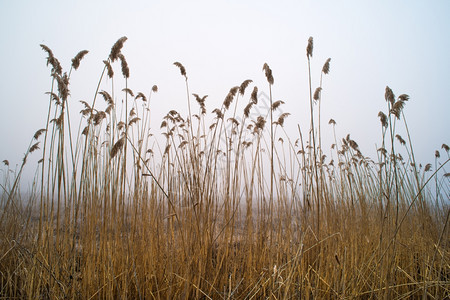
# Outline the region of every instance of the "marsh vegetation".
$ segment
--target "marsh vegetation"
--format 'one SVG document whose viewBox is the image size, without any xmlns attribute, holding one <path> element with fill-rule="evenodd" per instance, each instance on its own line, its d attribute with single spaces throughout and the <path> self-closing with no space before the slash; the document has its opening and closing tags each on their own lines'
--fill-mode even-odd
<svg viewBox="0 0 450 300">
<path fill-rule="evenodd" d="M 313 89 L 311 75 L 313 39 L 308 40 L 306 51 L 310 89 L 301 93 L 309 102 L 310 127 L 305 129 L 295 124 L 281 108 L 285 102 L 272 99 L 273 74 L 269 65 L 264 63 L 262 76 L 267 79 L 267 86 L 257 87 L 249 79 L 231 88 L 220 107 L 208 108 L 208 98 L 191 92 L 186 68 L 179 62 L 174 63 L 186 88 L 187 116 L 171 109 L 162 120 L 152 120 L 153 98 L 157 97 L 158 87 L 153 85 L 149 94 L 133 91 L 128 85 L 130 70 L 121 49 L 128 38 L 122 37 L 113 46 L 104 64 L 93 99 L 84 102 L 80 124 L 72 121 L 78 112 L 72 110 L 69 86 L 71 74 L 77 70 L 87 50 L 74 57 L 69 71 L 65 72 L 49 47 L 42 45 L 51 74 L 47 116 L 43 128 L 36 132 L 20 166 L 9 173 L 9 162 L 5 159 L 0 208 L 0 294 L 2 298 L 83 299 L 284 299 L 404 299 L 408 298 L 443 299 L 450 296 L 449 174 L 444 171 L 449 159 L 449 148 L 445 143 L 435 154 L 435 163 L 423 166 L 416 162 L 406 119 L 405 106 L 410 98 L 405 93 L 397 97 L 388 86 L 385 91 L 386 109 L 378 114 L 380 121 L 377 158 L 366 158 L 350 135 L 336 139 L 332 145 L 324 145 L 322 131 L 334 131 L 336 121 L 323 122 L 320 113 L 322 82 L 330 71 L 330 59 L 326 60 L 322 68 L 319 87 Z M 36 175 L 29 194 L 22 193 L 20 181 L 24 167 L 36 168 Z M 262 114 L 256 109 L 262 89 L 266 92 L 269 106 Z M 41 157 L 37 166 L 26 165 L 30 155 Z M 296 127 L 298 135 L 289 137 L 284 126 Z M 114 85 L 116 76 L 124 77 L 125 86 Z M 398 134 L 399 127 L 407 134 L 403 137 Z M 109 89 L 100 89 L 107 81 Z"/>
</svg>

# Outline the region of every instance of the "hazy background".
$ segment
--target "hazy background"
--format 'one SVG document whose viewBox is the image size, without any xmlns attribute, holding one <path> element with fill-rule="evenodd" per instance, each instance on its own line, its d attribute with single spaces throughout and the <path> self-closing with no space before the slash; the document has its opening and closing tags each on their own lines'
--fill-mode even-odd
<svg viewBox="0 0 450 300">
<path fill-rule="evenodd" d="M 262 92 L 268 90 L 262 67 L 266 61 L 273 71 L 275 82 L 273 89 L 274 99 L 286 101 L 281 110 L 292 113 L 285 124 L 293 139 L 297 138 L 296 123 L 300 124 L 304 131 L 308 130 L 309 114 L 307 63 L 305 50 L 309 36 L 314 36 L 313 68 L 313 88 L 318 86 L 323 62 L 331 56 L 331 73 L 323 79 L 322 125 L 326 150 L 331 143 L 332 131 L 327 121 L 331 118 L 337 121 L 337 137 L 343 137 L 348 133 L 358 142 L 363 153 L 372 157 L 381 140 L 378 112 L 387 110 L 384 95 L 386 85 L 391 86 L 396 96 L 405 93 L 411 95 L 405 111 L 417 157 L 421 163 L 434 162 L 434 153 L 444 143 L 450 144 L 449 122 L 450 102 L 450 85 L 448 73 L 450 69 L 450 1 L 191 1 L 70 1 L 0 1 L 0 27 L 1 35 L 0 58 L 0 161 L 7 158 L 13 168 L 20 163 L 35 131 L 45 125 L 49 96 L 43 94 L 51 88 L 50 68 L 46 67 L 46 55 L 38 45 L 43 43 L 52 49 L 65 71 L 69 71 L 72 58 L 82 49 L 90 51 L 71 78 L 71 108 L 77 113 L 79 100 L 92 101 L 103 66 L 102 60 L 106 59 L 114 42 L 123 35 L 129 38 L 122 49 L 130 68 L 129 88 L 147 93 L 155 83 L 160 90 L 152 99 L 152 126 L 158 132 L 162 116 L 172 108 L 187 114 L 184 80 L 172 62 L 179 61 L 186 67 L 191 92 L 208 96 L 206 104 L 209 112 L 220 106 L 229 89 L 247 79 L 252 79 Z M 117 90 L 123 88 L 119 64 L 114 64 Z M 36 166 L 29 164 L 27 174 L 33 174 Z"/>
</svg>

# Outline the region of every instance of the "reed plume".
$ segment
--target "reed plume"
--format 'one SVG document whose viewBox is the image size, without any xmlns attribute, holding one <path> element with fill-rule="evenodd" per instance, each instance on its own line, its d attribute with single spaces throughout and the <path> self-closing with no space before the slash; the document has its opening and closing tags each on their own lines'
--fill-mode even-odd
<svg viewBox="0 0 450 300">
<path fill-rule="evenodd" d="M 81 61 L 84 57 L 89 51 L 87 50 L 81 50 L 72 60 L 72 67 L 76 70 L 77 70 L 79 66 Z"/>
<path fill-rule="evenodd" d="M 111 61 L 112 62 L 113 62 L 118 59 L 120 54 L 121 54 L 121 50 L 123 46 L 123 45 L 127 39 L 127 38 L 128 37 L 124 36 L 117 40 L 117 42 L 112 46 L 111 51 L 109 57 Z"/>
<path fill-rule="evenodd" d="M 174 65 L 178 67 L 182 76 L 184 76 L 187 81 L 187 79 L 186 70 L 184 66 L 179 62 L 174 62 Z"/>
<path fill-rule="evenodd" d="M 119 60 L 120 58 L 121 64 L 122 73 L 124 77 L 124 78 L 128 79 L 130 75 L 130 73 L 129 68 L 126 60 L 123 54 L 119 53 L 118 56 Z"/>
<path fill-rule="evenodd" d="M 330 68 L 330 64 L 331 58 L 328 58 L 325 63 L 322 69 L 322 72 L 325 74 L 329 74 Z"/>
<path fill-rule="evenodd" d="M 245 91 L 249 84 L 253 82 L 253 81 L 249 79 L 244 81 L 243 81 L 239 88 L 239 92 L 241 95 L 242 96 L 244 95 Z"/>
<path fill-rule="evenodd" d="M 313 56 L 313 37 L 309 37 L 307 46 L 306 50 L 307 56 L 308 58 Z"/>
<path fill-rule="evenodd" d="M 109 61 L 107 60 L 103 60 L 103 62 L 105 65 L 107 69 L 107 74 L 109 78 L 112 78 L 114 76 L 114 72 L 112 67 Z"/>
</svg>

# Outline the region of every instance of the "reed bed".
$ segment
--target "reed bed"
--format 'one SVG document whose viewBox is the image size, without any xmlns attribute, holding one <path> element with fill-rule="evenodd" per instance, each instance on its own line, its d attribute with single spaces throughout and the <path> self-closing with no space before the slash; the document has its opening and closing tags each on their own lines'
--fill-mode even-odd
<svg viewBox="0 0 450 300">
<path fill-rule="evenodd" d="M 157 130 L 151 115 L 151 98 L 157 97 L 158 87 L 153 85 L 149 94 L 133 91 L 127 86 L 131 71 L 121 50 L 128 38 L 122 37 L 113 45 L 104 65 L 93 100 L 83 102 L 81 123 L 70 122 L 78 112 L 70 111 L 70 78 L 88 51 L 82 51 L 74 57 L 69 71 L 65 72 L 49 47 L 42 45 L 51 73 L 47 120 L 33 137 L 20 167 L 10 172 L 8 160 L 4 161 L 5 174 L 2 182 L 0 232 L 0 296 L 5 299 L 351 299 L 442 299 L 450 297 L 449 174 L 444 170 L 449 160 L 449 148 L 445 143 L 435 154 L 435 164 L 422 166 L 415 159 L 404 111 L 409 96 L 405 94 L 396 97 L 388 86 L 385 93 L 386 110 L 379 113 L 380 131 L 378 155 L 374 159 L 364 156 L 350 135 L 336 139 L 330 148 L 323 146 L 321 130 L 333 130 L 337 123 L 330 119 L 328 127 L 321 126 L 320 111 L 322 84 L 330 70 L 330 59 L 326 60 L 321 72 L 320 86 L 313 91 L 310 62 L 313 56 L 313 38 L 309 39 L 306 50 L 310 90 L 304 93 L 310 103 L 310 128 L 303 130 L 297 125 L 298 135 L 290 138 L 283 127 L 291 124 L 288 113 L 281 112 L 283 101 L 272 101 L 272 87 L 275 83 L 271 67 L 265 63 L 262 70 L 268 86 L 256 87 L 250 79 L 230 89 L 220 108 L 207 108 L 207 97 L 190 92 L 186 68 L 179 62 L 174 62 L 186 87 L 188 115 L 182 115 L 175 110 L 168 111 Z M 41 156 L 30 193 L 21 193 L 20 179 L 29 155 Z M 256 111 L 261 90 L 268 92 L 269 109 L 259 116 Z M 113 84 L 117 75 L 125 78 L 125 85 L 119 88 Z M 99 90 L 106 80 L 110 85 L 109 89 Z M 407 135 L 405 139 L 397 133 L 400 127 Z"/>
</svg>

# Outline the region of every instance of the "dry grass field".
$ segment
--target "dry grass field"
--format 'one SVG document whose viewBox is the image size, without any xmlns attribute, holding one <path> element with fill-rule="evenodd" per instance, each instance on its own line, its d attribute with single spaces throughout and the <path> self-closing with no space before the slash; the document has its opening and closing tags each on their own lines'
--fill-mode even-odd
<svg viewBox="0 0 450 300">
<path fill-rule="evenodd" d="M 159 91 L 156 85 L 148 95 L 128 89 L 129 67 L 121 50 L 126 40 L 125 36 L 114 43 L 97 85 L 108 79 L 110 90 L 97 90 L 90 102 L 85 102 L 80 125 L 70 121 L 70 117 L 79 112 L 70 111 L 69 86 L 71 73 L 76 71 L 86 51 L 81 51 L 72 61 L 71 69 L 64 73 L 58 60 L 47 46 L 41 45 L 47 56 L 47 64 L 51 70 L 51 88 L 48 93 L 48 115 L 43 127 L 34 135 L 20 167 L 9 172 L 9 163 L 5 159 L 0 208 L 0 299 L 411 299 L 450 299 L 449 174 L 444 171 L 450 156 L 446 143 L 435 154 L 435 164 L 423 166 L 416 162 L 405 116 L 409 95 L 397 95 L 387 86 L 385 93 L 386 110 L 378 113 L 380 120 L 380 135 L 375 142 L 380 145 L 375 158 L 365 157 L 349 134 L 326 146 L 322 144 L 322 130 L 334 130 L 335 122 L 320 120 L 321 86 L 316 89 L 311 84 L 312 37 L 307 43 L 306 54 L 310 86 L 303 94 L 310 101 L 310 128 L 300 128 L 280 109 L 284 103 L 272 99 L 273 75 L 269 65 L 264 64 L 262 73 L 267 79 L 267 86 L 257 88 L 250 80 L 231 88 L 222 105 L 215 109 L 208 107 L 207 97 L 191 93 L 186 69 L 180 62 L 174 63 L 186 85 L 187 117 L 172 109 L 162 120 L 151 120 L 151 99 Z M 38 169 L 29 193 L 21 193 L 21 175 L 25 166 Z M 258 92 L 262 90 L 268 91 L 270 106 L 265 114 L 256 116 L 253 110 L 258 104 Z M 32 155 L 41 157 L 37 166 L 27 166 L 27 158 Z M 330 71 L 330 58 L 323 65 L 320 83 Z M 284 126 L 296 126 L 298 136 L 287 136 Z M 125 87 L 114 86 L 114 76 L 124 76 Z M 408 134 L 403 137 L 398 134 L 399 127 Z"/>
</svg>

